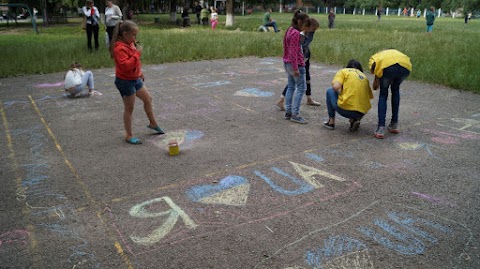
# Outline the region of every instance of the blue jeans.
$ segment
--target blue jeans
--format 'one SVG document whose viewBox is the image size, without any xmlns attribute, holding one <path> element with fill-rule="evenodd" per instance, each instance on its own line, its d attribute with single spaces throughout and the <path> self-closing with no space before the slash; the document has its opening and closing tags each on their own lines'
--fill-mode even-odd
<svg viewBox="0 0 480 269">
<path fill-rule="evenodd" d="M 76 86 L 75 90 L 74 95 L 80 93 L 84 90 L 87 85 L 90 91 L 94 89 L 94 80 L 93 73 L 90 71 L 85 71 L 84 75 L 82 77 L 82 82 L 81 84 Z"/>
<path fill-rule="evenodd" d="M 400 99 L 400 84 L 407 78 L 410 73 L 407 69 L 403 67 L 398 64 L 383 69 L 383 75 L 380 79 L 380 92 L 378 104 L 378 126 L 385 126 L 386 118 L 388 92 L 389 86 L 392 93 L 391 101 L 392 111 L 392 115 L 391 122 L 398 123 L 398 119 Z"/>
<path fill-rule="evenodd" d="M 270 26 L 272 26 L 273 27 L 275 32 L 276 32 L 280 31 L 278 29 L 275 21 L 271 21 L 273 22 L 269 22 L 263 25 L 268 28 Z"/>
<path fill-rule="evenodd" d="M 306 89 L 306 79 L 305 81 L 306 72 L 305 67 L 299 66 L 298 68 L 300 75 L 295 78 L 293 68 L 290 63 L 284 63 L 285 70 L 288 76 L 288 80 L 287 91 L 285 97 L 285 107 L 286 113 L 292 113 L 292 115 L 298 115 L 300 111 L 300 107 L 304 93 L 305 94 Z"/>
<path fill-rule="evenodd" d="M 329 118 L 335 118 L 335 112 L 337 112 L 342 116 L 346 118 L 353 119 L 361 119 L 364 115 L 363 113 L 356 111 L 345 110 L 339 107 L 337 103 L 338 99 L 338 92 L 333 91 L 333 88 L 329 88 L 326 93 L 326 97 L 327 109 L 329 117 Z"/>
</svg>

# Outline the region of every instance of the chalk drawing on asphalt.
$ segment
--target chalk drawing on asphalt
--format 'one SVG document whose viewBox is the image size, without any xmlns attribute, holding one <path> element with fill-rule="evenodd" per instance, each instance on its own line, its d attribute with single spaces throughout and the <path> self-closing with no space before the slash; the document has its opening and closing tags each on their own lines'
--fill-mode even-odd
<svg viewBox="0 0 480 269">
<path fill-rule="evenodd" d="M 187 195 L 192 201 L 207 204 L 220 204 L 236 206 L 242 206 L 246 204 L 250 187 L 250 185 L 246 178 L 239 176 L 227 176 L 219 181 L 218 184 L 214 184 L 198 185 L 191 187 L 186 193 Z"/>
<path fill-rule="evenodd" d="M 270 97 L 274 95 L 274 92 L 262 90 L 263 89 L 253 88 L 247 88 L 235 92 L 234 96 L 253 97 Z"/>
</svg>

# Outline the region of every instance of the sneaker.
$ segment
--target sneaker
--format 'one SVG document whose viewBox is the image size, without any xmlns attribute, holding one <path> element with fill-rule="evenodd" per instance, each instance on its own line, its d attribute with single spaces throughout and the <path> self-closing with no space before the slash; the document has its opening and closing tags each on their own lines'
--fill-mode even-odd
<svg viewBox="0 0 480 269">
<path fill-rule="evenodd" d="M 298 115 L 294 116 L 292 114 L 291 121 L 301 124 L 305 124 L 309 122 L 308 121 L 302 117 Z"/>
<path fill-rule="evenodd" d="M 398 127 L 398 123 L 395 123 L 391 122 L 388 126 L 388 130 L 389 132 L 394 134 L 398 134 L 400 131 Z"/>
<path fill-rule="evenodd" d="M 383 139 L 385 136 L 385 127 L 383 126 L 378 126 L 377 130 L 374 132 L 374 136 L 379 139 Z"/>
<path fill-rule="evenodd" d="M 292 114 L 288 112 L 284 114 L 286 115 L 283 117 L 287 120 L 290 120 L 292 116 Z"/>
<path fill-rule="evenodd" d="M 360 120 L 355 119 L 351 122 L 349 130 L 352 132 L 357 131 L 360 125 Z"/>
<path fill-rule="evenodd" d="M 324 127 L 330 130 L 334 130 L 335 126 L 335 124 L 329 124 L 328 121 L 323 123 L 323 127 Z"/>
</svg>

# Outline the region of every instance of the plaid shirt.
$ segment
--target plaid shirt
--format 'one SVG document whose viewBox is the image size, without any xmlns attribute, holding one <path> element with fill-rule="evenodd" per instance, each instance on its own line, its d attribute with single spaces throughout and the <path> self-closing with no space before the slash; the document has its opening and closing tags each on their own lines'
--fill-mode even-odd
<svg viewBox="0 0 480 269">
<path fill-rule="evenodd" d="M 300 42 L 300 32 L 296 29 L 294 27 L 290 27 L 285 34 L 283 42 L 284 49 L 283 62 L 291 64 L 294 70 L 298 70 L 298 66 L 305 66 L 304 57 L 302 49 Z"/>
</svg>

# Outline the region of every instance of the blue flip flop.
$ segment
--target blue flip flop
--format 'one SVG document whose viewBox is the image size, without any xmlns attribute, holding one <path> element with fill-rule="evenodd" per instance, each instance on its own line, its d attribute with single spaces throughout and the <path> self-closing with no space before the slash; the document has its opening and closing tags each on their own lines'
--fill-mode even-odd
<svg viewBox="0 0 480 269">
<path fill-rule="evenodd" d="M 129 139 L 126 139 L 126 142 L 130 144 L 137 145 L 142 144 L 142 143 L 137 137 L 133 137 Z"/>
<path fill-rule="evenodd" d="M 158 135 L 159 134 L 165 134 L 165 133 L 159 126 L 155 127 L 152 127 L 149 125 L 146 127 L 156 131 Z"/>
</svg>

